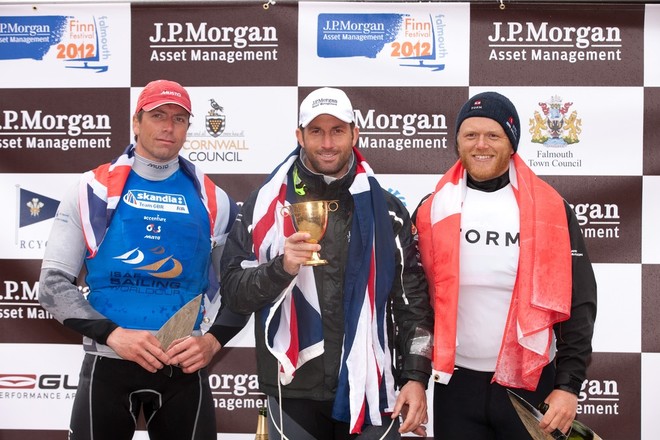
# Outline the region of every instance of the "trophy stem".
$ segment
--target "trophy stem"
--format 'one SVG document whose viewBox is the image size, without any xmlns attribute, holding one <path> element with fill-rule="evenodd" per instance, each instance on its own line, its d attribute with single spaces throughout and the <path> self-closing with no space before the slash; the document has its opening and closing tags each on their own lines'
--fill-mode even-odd
<svg viewBox="0 0 660 440">
<path fill-rule="evenodd" d="M 307 261 L 303 264 L 306 266 L 315 266 L 324 265 L 328 264 L 328 261 L 320 258 L 318 252 L 314 251 L 310 260 Z"/>
</svg>

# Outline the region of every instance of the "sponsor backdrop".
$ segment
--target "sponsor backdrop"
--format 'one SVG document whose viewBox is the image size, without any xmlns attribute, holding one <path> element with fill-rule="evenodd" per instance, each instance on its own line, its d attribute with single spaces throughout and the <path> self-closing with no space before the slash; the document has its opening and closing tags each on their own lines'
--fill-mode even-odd
<svg viewBox="0 0 660 440">
<path fill-rule="evenodd" d="M 412 211 L 454 161 L 455 121 L 458 108 L 471 94 L 493 89 L 508 95 L 520 111 L 523 132 L 519 153 L 535 172 L 554 185 L 572 205 L 580 221 L 599 283 L 599 309 L 590 371 L 579 398 L 579 417 L 607 440 L 660 439 L 659 415 L 660 327 L 655 316 L 660 304 L 660 234 L 658 230 L 660 182 L 660 5 L 516 3 L 402 3 L 278 2 L 265 7 L 259 2 L 204 3 L 119 3 L 36 5 L 0 5 L 0 192 L 3 205 L 0 223 L 0 439 L 66 439 L 69 414 L 76 388 L 82 352 L 79 336 L 59 325 L 37 302 L 39 269 L 53 216 L 64 193 L 76 183 L 80 173 L 118 155 L 132 139 L 130 119 L 140 88 L 153 79 L 170 78 L 189 87 L 195 115 L 182 154 L 200 167 L 239 202 L 294 148 L 298 102 L 312 89 L 324 85 L 344 88 L 353 101 L 361 134 L 359 147 L 386 187 Z M 219 439 L 254 439 L 258 409 L 264 402 L 255 373 L 251 323 L 210 365 Z M 143 420 L 136 438 L 146 438 Z"/>
</svg>

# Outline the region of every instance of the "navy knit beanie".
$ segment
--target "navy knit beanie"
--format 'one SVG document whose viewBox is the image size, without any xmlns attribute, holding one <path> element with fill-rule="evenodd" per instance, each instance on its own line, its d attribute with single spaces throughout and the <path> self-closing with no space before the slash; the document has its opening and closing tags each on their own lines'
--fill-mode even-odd
<svg viewBox="0 0 660 440">
<path fill-rule="evenodd" d="M 486 117 L 494 120 L 501 125 L 510 141 L 514 152 L 516 152 L 519 144 L 520 128 L 520 122 L 518 114 L 514 105 L 507 97 L 495 92 L 484 92 L 471 97 L 462 107 L 458 115 L 456 125 L 456 133 L 458 133 L 460 126 L 465 119 L 472 117 Z"/>
</svg>

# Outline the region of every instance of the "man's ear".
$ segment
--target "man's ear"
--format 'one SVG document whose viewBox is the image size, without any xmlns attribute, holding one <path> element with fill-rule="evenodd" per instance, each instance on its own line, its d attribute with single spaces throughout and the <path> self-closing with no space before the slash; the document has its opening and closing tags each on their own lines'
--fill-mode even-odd
<svg viewBox="0 0 660 440">
<path fill-rule="evenodd" d="M 303 128 L 302 130 L 299 126 L 297 129 L 296 127 L 296 138 L 299 144 L 304 148 L 304 141 Z"/>
</svg>

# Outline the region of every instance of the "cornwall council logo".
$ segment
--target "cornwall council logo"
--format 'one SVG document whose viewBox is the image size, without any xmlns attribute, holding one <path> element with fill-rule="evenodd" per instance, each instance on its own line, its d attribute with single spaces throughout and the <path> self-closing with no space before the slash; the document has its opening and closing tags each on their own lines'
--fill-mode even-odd
<svg viewBox="0 0 660 440">
<path fill-rule="evenodd" d="M 223 113 L 222 115 L 223 109 L 212 97 L 209 101 L 210 101 L 211 109 L 206 116 L 206 129 L 209 135 L 216 137 L 221 135 L 225 128 L 225 123 L 226 117 Z"/>
<path fill-rule="evenodd" d="M 529 121 L 529 132 L 532 136 L 532 142 L 542 144 L 548 147 L 562 147 L 579 142 L 579 136 L 582 130 L 582 121 L 575 109 L 569 113 L 572 102 L 564 102 L 560 96 L 556 95 L 551 97 L 550 102 L 538 102 L 542 111 L 535 110 L 533 117 Z"/>
</svg>

